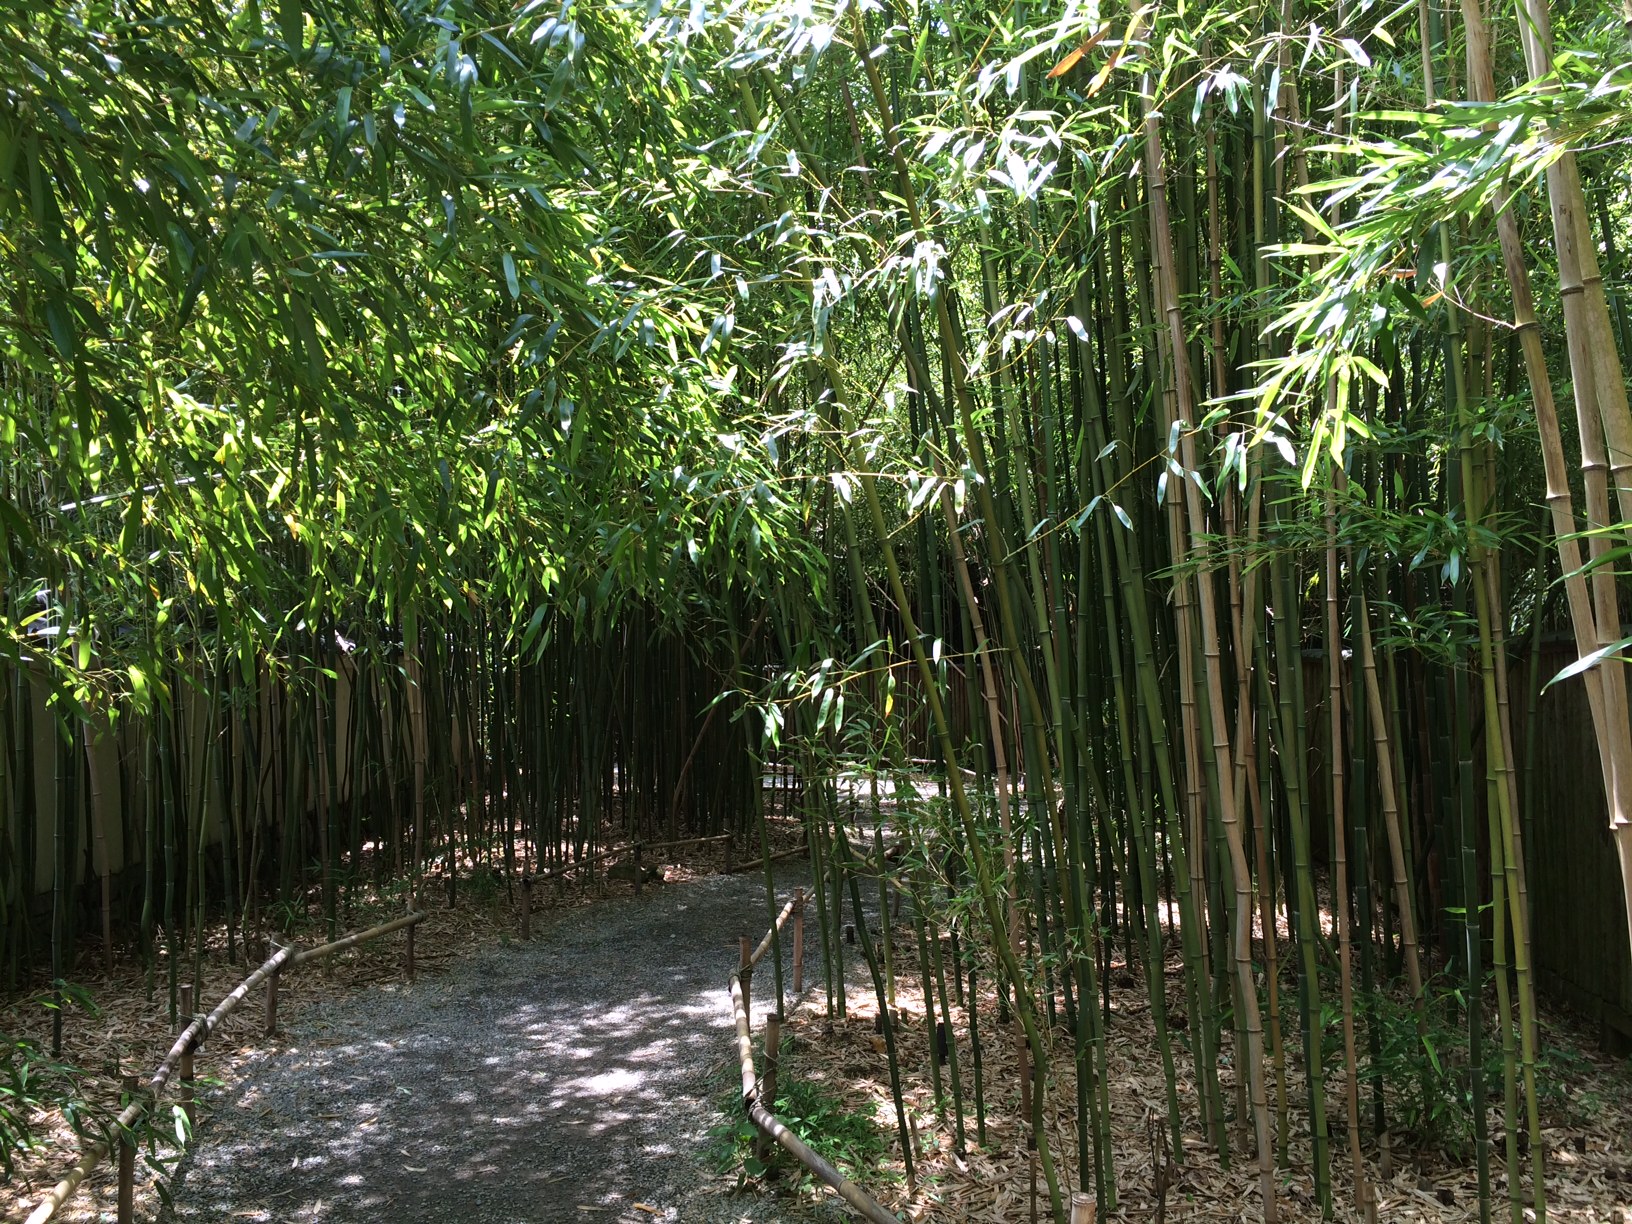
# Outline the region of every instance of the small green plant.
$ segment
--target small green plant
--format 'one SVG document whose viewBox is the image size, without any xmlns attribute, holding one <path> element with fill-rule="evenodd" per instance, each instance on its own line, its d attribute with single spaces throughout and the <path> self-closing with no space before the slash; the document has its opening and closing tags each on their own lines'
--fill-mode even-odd
<svg viewBox="0 0 1632 1224">
<path fill-rule="evenodd" d="M 503 884 L 503 876 L 497 869 L 479 865 L 467 876 L 462 878 L 460 882 L 465 892 L 467 902 L 474 905 L 490 907 L 498 902 Z"/>
<path fill-rule="evenodd" d="M 16 1157 L 32 1148 L 37 1141 L 33 1126 L 35 1116 L 43 1110 L 61 1108 L 77 1133 L 82 1133 L 89 1119 L 78 1089 L 81 1073 L 74 1067 L 51 1058 L 32 1040 L 0 1035 L 0 1174 L 8 1181 L 14 1170 Z"/>
<path fill-rule="evenodd" d="M 1419 1033 L 1416 1014 L 1409 1002 L 1385 992 L 1373 992 L 1359 1001 L 1359 1009 L 1377 1031 L 1377 1049 L 1364 1065 L 1361 1078 L 1369 1085 L 1381 1077 L 1386 1085 L 1391 1129 L 1425 1146 L 1439 1147 L 1454 1159 L 1470 1158 L 1474 1141 L 1474 1073 L 1469 1055 L 1465 991 L 1460 987 L 1430 983 L 1426 987 L 1425 1027 Z M 1537 1095 L 1543 1105 L 1568 1104 L 1567 1079 L 1589 1065 L 1576 1053 L 1545 1045 L 1537 1055 Z M 1479 1073 L 1488 1107 L 1499 1108 L 1504 1094 L 1502 1042 L 1487 1010 Z M 1336 1012 L 1332 1009 L 1327 1030 L 1328 1058 L 1342 1057 L 1335 1045 Z"/>
<path fill-rule="evenodd" d="M 1379 991 L 1363 999 L 1362 1010 L 1376 1030 L 1378 1046 L 1363 1068 L 1362 1077 L 1369 1085 L 1380 1078 L 1386 1083 L 1391 1128 L 1425 1146 L 1437 1146 L 1456 1158 L 1470 1154 L 1473 1136 L 1472 1095 L 1466 1028 L 1449 1022 L 1447 1005 L 1454 997 L 1460 1011 L 1461 991 L 1435 992 L 1430 985 L 1424 1032 L 1418 1031 L 1416 1014 L 1410 1003 Z M 1492 1066 L 1500 1092 L 1500 1049 Z"/>
<path fill-rule="evenodd" d="M 784 1084 L 771 1111 L 810 1147 L 847 1176 L 865 1184 L 889 1177 L 882 1167 L 888 1153 L 888 1137 L 871 1116 L 848 1106 L 842 1098 L 818 1081 L 800 1078 L 784 1053 L 782 1068 Z M 729 1119 L 711 1132 L 707 1157 L 722 1173 L 741 1169 L 753 1178 L 763 1176 L 769 1169 L 753 1155 L 758 1131 L 742 1113 L 740 1098 L 734 1091 L 722 1092 L 718 1105 Z"/>
<path fill-rule="evenodd" d="M 304 905 L 299 900 L 280 898 L 267 905 L 265 911 L 269 926 L 281 935 L 287 937 L 308 923 Z"/>
<path fill-rule="evenodd" d="M 38 996 L 35 1000 L 37 1005 L 48 1011 L 77 1007 L 93 1019 L 99 1018 L 101 1014 L 99 1006 L 91 992 L 84 986 L 63 980 L 54 982 L 52 991 Z"/>
</svg>

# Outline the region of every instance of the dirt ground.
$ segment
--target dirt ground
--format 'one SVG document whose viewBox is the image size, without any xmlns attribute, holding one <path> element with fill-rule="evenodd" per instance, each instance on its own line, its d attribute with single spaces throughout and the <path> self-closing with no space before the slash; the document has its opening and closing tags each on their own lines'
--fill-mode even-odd
<svg viewBox="0 0 1632 1224">
<path fill-rule="evenodd" d="M 534 940 L 521 943 L 515 892 L 490 879 L 465 883 L 457 910 L 436 905 L 418 931 L 420 980 L 404 981 L 400 935 L 343 955 L 326 975 L 306 970 L 286 982 L 280 1035 L 264 1037 L 258 1000 L 242 1009 L 203 1053 L 200 1131 L 186 1154 L 156 1144 L 159 1165 L 139 1177 L 139 1220 L 426 1221 L 682 1220 L 701 1224 L 840 1218 L 830 1192 L 780 1176 L 761 1182 L 720 1173 L 703 1163 L 733 1059 L 726 983 L 741 935 L 759 936 L 769 919 L 761 876 L 712 874 L 724 864 L 702 858 L 666 865 L 671 884 L 635 898 L 627 886 L 535 890 Z M 963 1079 L 964 1147 L 951 1121 L 949 1071 L 936 1104 L 910 920 L 895 926 L 900 1057 L 918 1167 L 912 1186 L 905 1181 L 872 992 L 858 954 L 848 953 L 849 1017 L 831 1019 L 819 988 L 790 1016 L 788 1068 L 876 1122 L 891 1155 L 855 1178 L 908 1220 L 1010 1221 L 1030 1218 L 1032 1170 L 1020 1120 L 1012 1042 L 997 1025 L 995 998 L 981 993 L 986 1141 L 977 1141 L 967 1006 L 952 1004 Z M 1204 1143 L 1188 1140 L 1182 1166 L 1157 1158 L 1166 1110 L 1148 1003 L 1134 973 L 1115 968 L 1107 1052 L 1119 1221 L 1257 1219 L 1256 1171 L 1239 1157 L 1226 1167 Z M 1546 1013 L 1542 1036 L 1551 1051 L 1544 1120 L 1551 1217 L 1572 1224 L 1632 1224 L 1632 1067 L 1599 1054 L 1565 1014 Z M 149 1071 L 170 1043 L 161 974 L 155 1002 L 137 974 L 91 983 L 100 1012 L 69 1011 L 65 1055 L 89 1073 L 88 1088 L 107 1097 L 117 1069 Z M 1367 1144 L 1382 1219 L 1448 1224 L 1478 1219 L 1472 1165 L 1441 1150 L 1412 1148 L 1403 1137 L 1387 1157 Z M 17 1224 L 78 1153 L 78 1141 L 62 1126 L 0 1192 L 0 1221 Z M 1068 1033 L 1051 1032 L 1050 1135 L 1066 1185 L 1075 1187 L 1074 1071 Z M 1290 1162 L 1278 1179 L 1283 1219 L 1317 1219 L 1295 1104 Z M 58 1219 L 112 1220 L 112 1178 L 104 1165 Z M 45 1035 L 38 989 L 0 1007 L 0 1030 Z M 245 974 L 213 948 L 203 997 L 212 1004 Z M 1190 1060 L 1182 1038 L 1178 1056 L 1186 1135 L 1200 1135 Z M 1344 1220 L 1352 1200 L 1341 1139 L 1334 1130 L 1334 1199 Z M 808 880 L 804 862 L 779 863 L 779 892 Z M 1499 1135 L 1492 1148 L 1495 1209 L 1506 1210 Z M 1301 1103 L 1306 1092 L 1295 1050 L 1289 1060 L 1288 1096 Z M 818 939 L 807 947 L 807 982 L 821 982 Z M 363 909 L 347 925 L 354 930 L 389 915 Z M 1329 1096 L 1329 1117 L 1341 1118 L 1341 1098 Z M 1047 1219 L 1047 1197 L 1039 1178 L 1039 1217 Z"/>
<path fill-rule="evenodd" d="M 714 1072 L 730 1058 L 729 976 L 741 935 L 760 935 L 768 923 L 764 879 L 757 871 L 722 875 L 717 852 L 662 864 L 671 882 L 634 896 L 629 885 L 535 887 L 531 942 L 519 940 L 519 892 L 489 878 L 464 882 L 456 910 L 434 903 L 416 933 L 418 980 L 405 981 L 401 934 L 346 952 L 324 973 L 312 967 L 286 976 L 280 992 L 280 1032 L 268 1038 L 258 995 L 233 1015 L 198 1056 L 199 1118 L 192 1146 L 149 1140 L 138 1174 L 138 1220 L 447 1220 L 468 1209 L 472 1221 L 699 1218 L 678 1207 L 708 1175 L 698 1162 L 708 1129 L 719 1121 Z M 111 1105 L 120 1069 L 146 1077 L 172 1041 L 162 961 L 152 1001 L 138 971 L 82 978 L 96 1009 L 72 1008 L 65 1015 L 63 1058 L 83 1071 L 87 1097 Z M 79 1154 L 82 1142 L 57 1118 L 41 1117 L 44 1140 L 0 1190 L 0 1221 L 21 1222 Z M 114 1219 L 112 1162 L 104 1162 L 56 1218 L 77 1223 Z M 0 1030 L 45 1041 L 50 1027 L 42 983 L 0 1006 Z M 205 961 L 203 1007 L 211 1007 L 246 974 L 243 958 L 229 964 L 219 937 Z M 391 917 L 379 898 L 353 913 L 349 930 Z M 808 868 L 796 858 L 778 864 L 779 892 L 795 887 Z M 166 1097 L 156 1131 L 169 1127 L 174 1096 Z"/>
</svg>

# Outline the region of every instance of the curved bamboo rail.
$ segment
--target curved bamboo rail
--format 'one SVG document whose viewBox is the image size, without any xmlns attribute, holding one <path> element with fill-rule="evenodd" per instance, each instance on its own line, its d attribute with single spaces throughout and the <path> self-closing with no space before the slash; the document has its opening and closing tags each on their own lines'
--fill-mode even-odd
<svg viewBox="0 0 1632 1224">
<path fill-rule="evenodd" d="M 384 924 L 311 949 L 297 951 L 293 945 L 280 948 L 232 991 L 206 1016 L 196 1018 L 181 1032 L 144 1087 L 137 1092 L 115 1119 L 113 1131 L 124 1135 L 135 1130 L 152 1105 L 156 1105 L 177 1066 L 190 1055 L 240 1006 L 254 988 L 266 981 L 274 983 L 283 969 L 292 968 L 417 924 L 426 916 L 423 912 L 414 912 Z M 110 1154 L 111 1144 L 107 1139 L 91 1142 L 73 1168 L 58 1182 L 29 1215 L 25 1224 L 47 1224 L 76 1192 L 88 1174 Z"/>
<path fill-rule="evenodd" d="M 786 904 L 755 950 L 744 959 L 732 976 L 730 985 L 735 1020 L 744 1109 L 749 1119 L 761 1134 L 781 1147 L 865 1218 L 875 1224 L 899 1224 L 898 1218 L 807 1145 L 772 1113 L 760 1096 L 760 1079 L 754 1066 L 747 982 L 754 967 L 770 948 L 776 935 L 805 902 L 802 890 Z"/>
</svg>

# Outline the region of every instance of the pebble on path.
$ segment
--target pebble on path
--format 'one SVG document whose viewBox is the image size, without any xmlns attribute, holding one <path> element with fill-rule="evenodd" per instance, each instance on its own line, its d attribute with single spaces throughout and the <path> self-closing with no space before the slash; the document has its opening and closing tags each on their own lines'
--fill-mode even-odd
<svg viewBox="0 0 1632 1224">
<path fill-rule="evenodd" d="M 763 879 L 742 875 L 711 877 L 573 911 L 536 931 L 532 943 L 489 946 L 414 984 L 387 984 L 310 1008 L 289 1033 L 289 1049 L 254 1066 L 242 1087 L 205 1099 L 200 1134 L 176 1173 L 167 1221 L 355 1224 L 531 1224 L 552 1221 L 734 1221 L 778 1218 L 774 1202 L 701 1193 L 710 1172 L 700 1159 L 718 1114 L 719 1067 L 730 1058 L 732 1024 L 727 984 L 743 933 L 758 937 L 768 924 Z M 809 881 L 801 864 L 778 876 L 779 894 Z M 809 940 L 806 980 L 820 980 L 819 940 Z"/>
</svg>

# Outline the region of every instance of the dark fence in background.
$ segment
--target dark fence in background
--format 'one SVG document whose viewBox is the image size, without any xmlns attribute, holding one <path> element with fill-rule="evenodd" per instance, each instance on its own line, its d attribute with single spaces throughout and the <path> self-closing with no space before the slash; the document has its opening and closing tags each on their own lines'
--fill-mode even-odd
<svg viewBox="0 0 1632 1224">
<path fill-rule="evenodd" d="M 1594 730 L 1584 684 L 1574 679 L 1545 690 L 1535 710 L 1534 777 L 1520 777 L 1532 799 L 1527 828 L 1528 887 L 1532 913 L 1532 943 L 1542 996 L 1567 1002 L 1603 1026 L 1605 1042 L 1615 1048 L 1632 1047 L 1632 966 L 1617 858 L 1611 838 Z M 1513 667 L 1514 742 L 1522 766 L 1529 734 L 1527 702 L 1533 686 L 1528 658 Z M 1572 642 L 1545 642 L 1541 650 L 1534 683 L 1544 684 L 1577 657 Z"/>
<path fill-rule="evenodd" d="M 424 636 L 416 666 L 390 641 L 360 650 L 324 648 L 320 660 L 260 665 L 251 674 L 170 663 L 165 676 L 174 698 L 140 714 L 127 705 L 88 724 L 58 719 L 39 662 L 0 663 L 0 989 L 14 988 L 58 934 L 71 950 L 85 934 L 101 936 L 104 967 L 110 969 L 115 946 L 136 947 L 144 913 L 153 930 L 191 932 L 198 912 L 226 913 L 229 930 L 261 931 L 267 901 L 307 905 L 310 885 L 321 878 L 324 906 L 349 905 L 354 888 L 410 875 L 415 853 L 440 864 L 451 901 L 458 873 L 534 867 L 524 841 L 535 833 L 539 860 L 578 859 L 626 835 L 742 833 L 750 827 L 761 771 L 744 724 L 735 655 L 716 637 L 696 641 L 634 608 L 619 627 L 579 640 L 563 629 L 525 666 L 504 659 L 500 635 L 480 623 Z M 416 837 L 414 780 L 423 765 L 423 846 Z M 421 677 L 419 714 L 409 698 L 409 674 Z"/>
<path fill-rule="evenodd" d="M 1531 745 L 1530 694 L 1576 658 L 1569 640 L 1544 641 L 1533 676 L 1526 643 L 1515 643 L 1511 690 L 1514 743 L 1526 823 L 1528 882 L 1535 963 L 1543 996 L 1567 1003 L 1600 1025 L 1612 1046 L 1632 1048 L 1632 959 L 1590 712 L 1581 681 L 1567 681 L 1544 692 L 1536 707 Z M 117 876 L 140 861 L 139 795 L 130 793 L 131 761 L 149 728 L 127 718 L 115 734 L 98 727 L 89 756 L 97 778 L 75 816 L 74 882 L 88 884 L 103 870 Z M 56 800 L 52 730 L 40 690 L 33 688 L 30 716 L 11 729 L 24 735 L 23 760 L 32 758 L 25 810 L 36 816 L 27 833 L 0 820 L 12 873 L 28 895 L 43 896 L 53 877 L 53 843 L 49 824 Z M 895 717 L 907 719 L 906 736 L 912 751 L 931 761 L 939 756 L 917 675 L 911 665 L 896 660 L 891 669 L 896 684 Z M 1305 661 L 1311 780 L 1323 777 L 1326 751 L 1324 661 L 1312 651 Z M 203 729 L 202 694 L 185 692 L 177 750 L 190 757 L 199 753 Z M 964 742 L 972 725 L 968 686 L 955 671 L 946 701 L 956 740 Z M 1309 795 L 1317 861 L 1330 852 L 1324 787 L 1316 785 Z M 332 715 L 340 726 L 349 725 L 356 677 L 340 666 Z M 261 776 L 251 808 L 264 821 L 275 824 L 271 774 Z M 352 788 L 350 755 L 341 753 L 334 762 L 336 799 L 349 798 Z M 728 718 L 716 718 L 717 750 L 740 747 L 744 737 Z M 401 720 L 396 693 L 370 690 L 371 700 L 383 703 L 387 725 Z M 704 707 L 718 680 L 693 678 L 695 705 Z M 456 759 L 466 754 L 460 728 L 450 727 L 442 740 Z M 681 719 L 667 730 L 689 744 L 698 728 Z M 204 841 L 219 842 L 221 830 L 205 816 Z M 665 774 L 653 794 L 667 800 L 674 780 Z M 310 808 L 312 780 L 298 782 Z M 128 889 L 120 888 L 115 899 L 129 906 Z M 198 837 L 195 812 L 183 816 Z M 700 790 L 718 769 L 707 769 Z M 1413 841 L 1423 847 L 1420 824 Z M 182 796 L 183 813 L 195 806 Z"/>
</svg>

